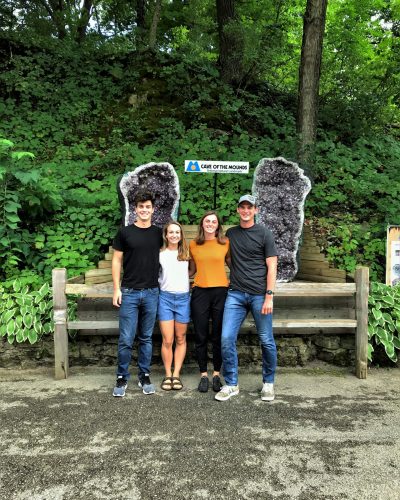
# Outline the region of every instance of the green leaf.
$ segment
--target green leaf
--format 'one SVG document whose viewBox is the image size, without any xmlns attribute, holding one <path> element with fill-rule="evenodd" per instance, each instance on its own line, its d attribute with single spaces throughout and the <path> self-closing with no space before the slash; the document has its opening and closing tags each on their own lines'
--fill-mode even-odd
<svg viewBox="0 0 400 500">
<path fill-rule="evenodd" d="M 0 327 L 0 337 L 5 337 L 3 336 L 7 335 L 7 331 L 5 323 L 4 325 L 3 323 Z"/>
<path fill-rule="evenodd" d="M 15 292 L 19 292 L 21 288 L 21 284 L 18 280 L 14 280 L 13 285 L 13 289 Z"/>
<path fill-rule="evenodd" d="M 38 336 L 40 336 L 42 332 L 42 325 L 39 321 L 35 321 L 33 325 L 34 329 Z"/>
<path fill-rule="evenodd" d="M 393 340 L 393 344 L 396 349 L 400 349 L 400 339 L 398 337 L 394 337 Z"/>
<path fill-rule="evenodd" d="M 15 337 L 17 342 L 20 343 L 24 341 L 24 335 L 22 330 L 20 330 L 16 333 L 16 337 Z"/>
<path fill-rule="evenodd" d="M 24 297 L 19 297 L 17 298 L 16 299 L 16 303 L 20 306 L 21 310 L 22 313 L 22 310 L 25 305 L 25 301 Z"/>
<path fill-rule="evenodd" d="M 43 326 L 43 330 L 45 334 L 49 334 L 52 330 L 52 327 L 50 323 L 45 323 Z"/>
<path fill-rule="evenodd" d="M 41 301 L 49 292 L 50 288 L 48 283 L 44 283 L 40 289 L 39 288 L 38 294 L 38 298 L 39 296 Z M 36 300 L 35 300 L 36 303 L 40 302 Z"/>
<path fill-rule="evenodd" d="M 382 317 L 382 313 L 379 309 L 373 308 L 372 309 L 372 313 L 374 317 L 376 320 L 380 320 Z"/>
<path fill-rule="evenodd" d="M 394 362 L 398 361 L 397 360 L 397 355 L 395 351 L 394 346 L 391 344 L 387 343 L 385 344 L 384 345 L 385 351 L 388 357 Z"/>
<path fill-rule="evenodd" d="M 7 324 L 14 315 L 16 311 L 16 308 L 14 308 L 12 309 L 7 311 L 3 314 L 2 318 L 2 322 L 5 324 Z"/>
<path fill-rule="evenodd" d="M 9 335 L 7 339 L 7 340 L 9 344 L 13 344 L 15 339 L 15 336 L 13 335 Z"/>
<path fill-rule="evenodd" d="M 394 306 L 395 302 L 393 297 L 389 295 L 385 295 L 387 296 L 382 297 L 382 301 L 389 305 Z"/>
<path fill-rule="evenodd" d="M 35 156 L 33 153 L 29 152 L 24 152 L 20 151 L 22 152 L 15 152 L 11 153 L 12 160 L 13 159 L 19 160 L 26 157 L 31 158 L 35 158 Z"/>
<path fill-rule="evenodd" d="M 16 325 L 18 329 L 21 329 L 23 325 L 23 319 L 21 315 L 18 315 L 16 318 L 15 323 L 16 321 Z"/>
<path fill-rule="evenodd" d="M 2 138 L 0 138 L 0 149 L 4 150 L 7 149 L 14 147 L 14 143 L 12 141 Z"/>
<path fill-rule="evenodd" d="M 385 321 L 389 323 L 390 322 L 392 322 L 392 318 L 390 314 L 386 313 L 382 313 L 382 316 Z"/>
<path fill-rule="evenodd" d="M 370 340 L 375 334 L 376 336 L 377 331 L 376 326 L 369 324 L 368 327 L 368 336 Z"/>
<path fill-rule="evenodd" d="M 20 222 L 21 220 L 18 215 L 10 213 L 7 213 L 5 216 L 5 217 L 9 222 L 14 223 Z"/>
<path fill-rule="evenodd" d="M 27 329 L 30 329 L 32 326 L 33 320 L 32 315 L 28 313 L 29 314 L 24 315 L 23 320 L 24 324 Z"/>
<path fill-rule="evenodd" d="M 383 343 L 384 345 L 385 341 L 386 343 L 388 338 L 387 333 L 383 328 L 379 327 L 377 329 L 377 335 L 382 343 Z"/>
<path fill-rule="evenodd" d="M 386 323 L 386 329 L 387 327 L 390 331 L 394 333 L 395 331 L 395 326 L 393 321 L 391 319 L 391 321 Z"/>
<path fill-rule="evenodd" d="M 14 335 L 15 331 L 15 321 L 13 320 L 11 320 L 7 323 L 6 328 L 7 334 L 8 336 L 13 335 Z"/>
<path fill-rule="evenodd" d="M 37 342 L 38 338 L 37 334 L 34 330 L 30 330 L 28 334 L 28 339 L 31 344 L 35 344 L 33 343 Z"/>
</svg>

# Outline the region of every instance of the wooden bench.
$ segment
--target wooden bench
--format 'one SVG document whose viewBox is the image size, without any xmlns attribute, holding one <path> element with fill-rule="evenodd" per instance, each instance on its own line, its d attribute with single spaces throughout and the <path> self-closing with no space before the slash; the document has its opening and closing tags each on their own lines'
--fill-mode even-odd
<svg viewBox="0 0 400 500">
<path fill-rule="evenodd" d="M 273 327 L 280 334 L 290 334 L 302 332 L 313 333 L 327 332 L 332 329 L 337 333 L 352 331 L 355 333 L 356 354 L 356 364 L 355 371 L 358 378 L 365 379 L 367 375 L 368 317 L 369 268 L 362 267 L 356 270 L 353 283 L 316 282 L 296 281 L 289 283 L 278 283 L 276 288 Z M 83 320 L 69 321 L 67 315 L 67 295 L 76 295 L 89 298 L 112 298 L 112 283 L 89 284 L 75 283 L 68 283 L 66 269 L 53 269 L 53 280 L 54 317 L 55 327 L 54 335 L 55 357 L 55 379 L 67 378 L 69 370 L 68 341 L 68 330 L 86 330 L 98 335 L 99 330 L 107 334 L 107 330 L 118 328 L 118 320 Z M 251 320 L 247 318 L 245 327 L 253 327 Z"/>
</svg>

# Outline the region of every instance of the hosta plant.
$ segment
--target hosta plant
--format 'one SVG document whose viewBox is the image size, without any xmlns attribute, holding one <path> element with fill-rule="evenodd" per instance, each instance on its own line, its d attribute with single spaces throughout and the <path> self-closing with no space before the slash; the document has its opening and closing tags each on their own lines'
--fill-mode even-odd
<svg viewBox="0 0 400 500">
<path fill-rule="evenodd" d="M 54 325 L 52 317 L 53 307 L 52 294 L 49 286 L 46 282 L 39 290 L 30 290 L 28 285 L 23 285 L 19 279 L 13 281 L 11 289 L 0 285 L 0 337 L 7 337 L 8 342 L 12 345 L 15 341 L 19 343 L 27 340 L 32 344 L 36 342 L 44 335 L 51 333 L 54 329 Z"/>
<path fill-rule="evenodd" d="M 368 359 L 372 361 L 374 349 L 373 344 L 377 345 L 382 344 L 389 359 L 394 362 L 397 362 L 397 350 L 400 350 L 400 286 L 391 287 L 381 283 L 372 282 L 370 287 L 369 304 L 369 315 L 368 334 L 369 338 L 368 353 Z"/>
</svg>

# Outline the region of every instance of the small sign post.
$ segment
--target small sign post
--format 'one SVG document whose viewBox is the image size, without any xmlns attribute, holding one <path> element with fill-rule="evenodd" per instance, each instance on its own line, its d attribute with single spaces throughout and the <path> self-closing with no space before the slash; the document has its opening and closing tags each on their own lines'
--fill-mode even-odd
<svg viewBox="0 0 400 500">
<path fill-rule="evenodd" d="M 387 228 L 387 235 L 386 258 L 386 284 L 391 286 L 400 285 L 400 225 L 389 225 Z"/>
<path fill-rule="evenodd" d="M 185 173 L 214 173 L 214 209 L 216 209 L 217 187 L 217 174 L 222 173 L 248 174 L 249 170 L 249 162 L 235 161 L 214 161 L 192 160 L 185 160 Z"/>
</svg>

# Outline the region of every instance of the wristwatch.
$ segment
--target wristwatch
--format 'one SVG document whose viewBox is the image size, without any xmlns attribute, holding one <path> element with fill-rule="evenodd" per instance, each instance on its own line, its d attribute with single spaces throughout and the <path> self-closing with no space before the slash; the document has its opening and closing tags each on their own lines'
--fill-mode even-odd
<svg viewBox="0 0 400 500">
<path fill-rule="evenodd" d="M 274 292 L 272 290 L 266 290 L 266 295 L 272 295 L 270 296 L 274 295 Z"/>
</svg>

